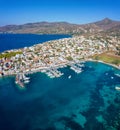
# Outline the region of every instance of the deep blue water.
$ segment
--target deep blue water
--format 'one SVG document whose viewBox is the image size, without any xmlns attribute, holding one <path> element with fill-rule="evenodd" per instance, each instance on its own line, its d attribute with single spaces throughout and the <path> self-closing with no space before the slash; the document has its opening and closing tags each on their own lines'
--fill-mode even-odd
<svg viewBox="0 0 120 130">
<path fill-rule="evenodd" d="M 6 77 L 0 78 L 0 130 L 120 130 L 120 91 L 115 90 L 115 86 L 120 86 L 120 78 L 114 74 L 120 74 L 120 70 L 118 70 L 105 64 L 93 62 L 86 62 L 82 73 L 78 74 L 74 72 L 68 67 L 59 70 L 65 74 L 59 78 L 50 79 L 46 74 L 40 73 L 36 73 L 29 75 L 31 82 L 27 85 L 26 85 L 24 90 L 21 90 L 15 83 L 15 77 Z M 37 40 L 37 39 L 32 38 L 36 35 L 30 35 L 31 37 L 23 35 L 12 35 L 13 39 L 13 46 L 20 47 L 19 43 L 25 46 L 33 45 L 31 39 Z M 1 51 L 9 49 L 9 46 L 4 45 L 3 50 L 1 46 L 0 47 Z M 28 41 L 30 40 L 30 44 L 23 42 L 27 40 L 26 37 L 29 37 Z M 71 75 L 71 79 L 68 78 L 69 75 Z M 23 41 L 19 42 L 19 38 Z M 19 37 L 14 39 L 14 36 Z"/>
<path fill-rule="evenodd" d="M 45 42 L 50 40 L 54 40 L 64 38 L 70 37 L 70 35 L 45 35 L 29 34 L 0 34 L 0 52 L 7 50 L 14 49 L 22 48 L 28 46 L 26 47 L 31 46 L 32 46 L 32 45 Z"/>
</svg>

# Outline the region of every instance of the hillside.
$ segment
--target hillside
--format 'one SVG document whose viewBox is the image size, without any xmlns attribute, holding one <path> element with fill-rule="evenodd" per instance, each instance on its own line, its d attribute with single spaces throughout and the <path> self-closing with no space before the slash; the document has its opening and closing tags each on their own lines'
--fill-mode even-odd
<svg viewBox="0 0 120 130">
<path fill-rule="evenodd" d="M 113 30 L 115 31 L 120 29 L 120 21 L 116 21 L 106 18 L 100 21 L 94 22 L 93 23 L 78 25 L 80 24 L 73 24 L 65 22 L 45 22 L 29 23 L 21 25 L 9 25 L 1 27 L 0 28 L 0 33 L 29 33 L 46 34 L 79 34 L 94 33 L 107 31 L 111 32 Z"/>
</svg>

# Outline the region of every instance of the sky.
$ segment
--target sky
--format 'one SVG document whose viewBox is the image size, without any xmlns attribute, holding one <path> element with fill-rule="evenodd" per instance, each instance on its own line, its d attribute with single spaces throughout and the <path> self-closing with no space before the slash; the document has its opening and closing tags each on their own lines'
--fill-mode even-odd
<svg viewBox="0 0 120 130">
<path fill-rule="evenodd" d="M 18 24 L 16 25 L 27 23 L 39 22 L 44 21 L 52 22 L 65 21 L 70 23 L 83 24 L 93 22 L 107 18 L 105 17 L 115 20 L 120 21 L 120 0 L 0 0 L 0 26 L 8 25 L 13 24 Z"/>
</svg>

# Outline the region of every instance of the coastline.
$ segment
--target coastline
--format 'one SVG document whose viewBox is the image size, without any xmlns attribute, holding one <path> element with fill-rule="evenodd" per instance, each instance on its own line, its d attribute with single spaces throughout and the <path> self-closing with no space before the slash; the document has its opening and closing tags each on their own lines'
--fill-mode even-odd
<svg viewBox="0 0 120 130">
<path fill-rule="evenodd" d="M 111 66 L 119 70 L 120 70 L 120 67 L 116 65 L 112 64 L 99 60 L 98 60 L 89 59 L 85 61 L 97 62 L 105 64 L 109 66 Z"/>
<path fill-rule="evenodd" d="M 78 62 L 78 61 L 65 62 L 64 64 L 55 65 L 54 67 L 52 66 L 53 67 L 49 66 L 50 67 L 46 66 L 47 67 L 43 66 L 45 67 L 35 68 L 37 69 L 33 68 L 28 71 L 25 71 L 20 73 L 9 74 L 5 75 L 4 76 L 0 75 L 0 78 L 6 77 L 10 77 L 13 76 L 17 78 L 17 76 L 18 74 L 20 75 L 24 75 L 22 74 L 26 75 L 40 72 L 42 73 L 42 72 L 46 74 L 51 78 L 55 78 L 59 77 L 63 75 L 64 74 L 59 71 L 59 74 L 61 75 L 57 75 L 57 73 L 54 75 L 55 74 L 51 75 L 52 74 L 51 72 L 52 68 L 54 70 L 56 70 L 60 68 L 64 68 L 69 66 L 73 67 L 71 66 L 74 65 L 78 63 L 78 64 L 81 63 L 92 62 L 96 62 L 101 63 L 107 65 L 111 67 L 113 67 L 119 70 L 120 70 L 120 67 L 119 67 L 115 65 L 104 62 L 99 60 L 87 59 L 86 60 L 82 60 Z M 16 79 L 15 82 L 17 84 L 18 88 L 23 89 L 25 88 L 25 84 L 27 83 L 23 82 L 25 80 L 23 79 L 19 79 L 17 83 Z M 82 72 L 81 68 L 80 67 L 80 72 Z M 79 72 L 77 72 L 74 70 L 77 74 Z"/>
<path fill-rule="evenodd" d="M 70 65 L 71 64 L 81 63 L 84 62 L 97 62 L 102 63 L 115 68 L 119 70 L 120 70 L 120 67 L 116 65 L 104 62 L 100 60 L 86 59 L 88 60 L 82 60 L 78 62 L 74 62 L 76 61 L 72 62 L 66 63 L 68 62 L 65 63 L 53 66 L 51 67 L 56 69 L 63 68 Z M 27 70 L 23 72 L 26 74 L 31 74 L 35 73 L 42 72 L 42 70 L 47 70 L 51 69 L 50 65 L 49 67 L 45 66 L 47 67 L 33 68 L 31 70 L 27 71 Z M 3 77 L 15 76 L 18 74 L 16 73 L 12 74 L 8 74 L 4 75 L 5 76 L 0 75 L 1 79 Z"/>
<path fill-rule="evenodd" d="M 25 47 L 22 49 L 21 50 L 22 54 L 15 54 L 17 53 L 16 51 L 13 57 L 12 54 L 14 51 L 14 49 L 11 53 L 11 51 L 7 52 L 7 54 L 5 53 L 0 62 L 1 62 L 0 71 L 0 77 L 5 76 L 21 74 L 29 74 L 39 72 L 50 71 L 53 69 L 58 69 L 62 67 L 63 68 L 66 66 L 71 66 L 72 64 L 76 64 L 84 61 L 91 61 L 98 62 L 109 65 L 118 69 L 120 69 L 119 64 L 118 65 L 118 66 L 113 63 L 114 64 L 108 63 L 107 64 L 107 60 L 98 59 L 90 58 L 90 56 L 92 56 L 96 54 L 102 54 L 107 51 L 107 48 L 102 48 L 105 46 L 103 42 L 99 41 L 99 48 L 99 49 L 95 47 L 98 46 L 98 44 L 93 39 L 87 38 L 83 36 L 78 36 L 80 37 L 67 38 L 45 42 L 42 44 L 37 44 L 30 47 Z"/>
</svg>

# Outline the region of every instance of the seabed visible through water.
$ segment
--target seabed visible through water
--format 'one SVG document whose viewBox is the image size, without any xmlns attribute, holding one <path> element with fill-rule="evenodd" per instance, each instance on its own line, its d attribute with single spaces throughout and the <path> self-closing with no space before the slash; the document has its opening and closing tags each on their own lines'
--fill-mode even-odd
<svg viewBox="0 0 120 130">
<path fill-rule="evenodd" d="M 6 77 L 0 79 L 0 103 L 1 101 L 0 108 L 0 130 L 120 130 L 120 91 L 115 90 L 115 86 L 120 85 L 120 77 L 114 74 L 120 74 L 120 71 L 110 66 L 100 63 L 90 62 L 86 62 L 82 73 L 78 74 L 71 70 L 67 67 L 59 70 L 65 74 L 60 77 L 51 79 L 46 75 L 42 73 L 35 73 L 30 75 L 30 83 L 25 86 L 27 88 L 24 90 L 19 90 L 14 81 L 16 77 Z M 68 78 L 70 74 L 72 78 Z"/>
</svg>

